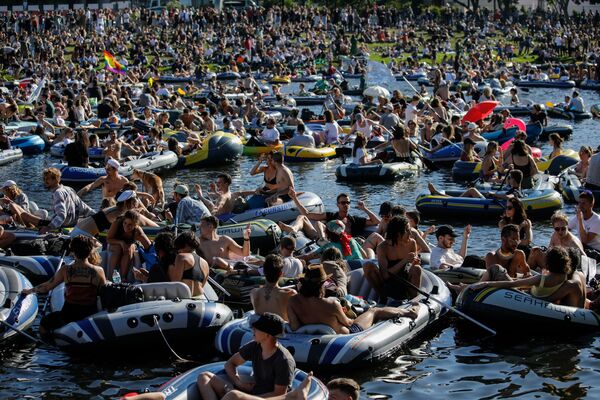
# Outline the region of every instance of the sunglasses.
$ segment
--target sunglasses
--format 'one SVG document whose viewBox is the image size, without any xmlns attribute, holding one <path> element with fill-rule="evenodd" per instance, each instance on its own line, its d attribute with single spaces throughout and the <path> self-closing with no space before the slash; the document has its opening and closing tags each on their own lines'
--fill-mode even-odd
<svg viewBox="0 0 600 400">
<path fill-rule="evenodd" d="M 515 208 L 512 206 L 507 206 L 506 209 L 508 210 L 512 210 Z"/>
<path fill-rule="evenodd" d="M 554 227 L 554 229 L 556 232 L 560 232 L 568 230 L 567 229 L 567 227 Z"/>
<path fill-rule="evenodd" d="M 350 205 L 351 203 L 351 201 L 340 201 L 339 204 L 346 205 Z"/>
</svg>

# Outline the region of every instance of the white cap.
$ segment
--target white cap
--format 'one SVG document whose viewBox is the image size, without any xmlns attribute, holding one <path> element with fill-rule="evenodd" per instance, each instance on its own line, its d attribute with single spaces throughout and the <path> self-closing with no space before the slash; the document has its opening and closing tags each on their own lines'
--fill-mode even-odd
<svg viewBox="0 0 600 400">
<path fill-rule="evenodd" d="M 4 182 L 0 189 L 4 189 L 12 186 L 16 186 L 17 185 L 15 181 L 11 180 L 8 180 Z"/>
<path fill-rule="evenodd" d="M 470 130 L 474 130 L 478 128 L 477 124 L 476 124 L 472 122 L 468 124 L 467 129 Z"/>
<path fill-rule="evenodd" d="M 132 190 L 124 190 L 117 198 L 117 202 L 123 202 L 132 198 L 135 198 L 136 196 L 136 192 Z"/>
<path fill-rule="evenodd" d="M 106 165 L 114 168 L 117 169 L 121 166 L 120 165 L 118 161 L 112 158 L 109 158 L 107 162 L 106 161 Z"/>
</svg>

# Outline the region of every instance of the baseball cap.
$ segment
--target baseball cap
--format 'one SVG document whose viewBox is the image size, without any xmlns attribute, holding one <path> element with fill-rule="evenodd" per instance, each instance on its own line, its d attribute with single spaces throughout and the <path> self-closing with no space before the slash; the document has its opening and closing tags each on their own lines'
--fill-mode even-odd
<svg viewBox="0 0 600 400">
<path fill-rule="evenodd" d="M 181 195 L 187 195 L 189 194 L 189 190 L 187 186 L 182 184 L 175 186 L 174 192 Z"/>
<path fill-rule="evenodd" d="M 15 181 L 13 180 L 8 180 L 4 182 L 0 189 L 4 189 L 12 186 L 16 186 L 17 185 Z"/>
<path fill-rule="evenodd" d="M 282 335 L 284 332 L 284 327 L 285 321 L 281 317 L 277 315 L 272 313 L 266 312 L 259 317 L 252 325 L 252 327 L 263 332 L 275 337 Z"/>
<path fill-rule="evenodd" d="M 476 143 L 470 138 L 466 138 L 463 143 L 466 144 L 475 145 Z"/>
<path fill-rule="evenodd" d="M 136 195 L 135 191 L 131 190 L 126 190 L 122 192 L 117 196 L 117 202 L 123 202 L 132 198 L 136 197 Z"/>
<path fill-rule="evenodd" d="M 467 129 L 469 130 L 473 130 L 478 128 L 477 124 L 476 124 L 472 122 L 468 124 Z"/>
<path fill-rule="evenodd" d="M 109 158 L 107 162 L 106 161 L 106 165 L 111 167 L 117 169 L 121 166 L 120 165 L 118 161 L 112 158 Z"/>
<path fill-rule="evenodd" d="M 379 213 L 380 216 L 386 215 L 389 215 L 392 209 L 392 203 L 388 201 L 384 201 L 380 206 Z"/>
<path fill-rule="evenodd" d="M 454 231 L 453 227 L 449 225 L 443 225 L 439 227 L 438 228 L 435 233 L 436 237 L 436 238 L 442 236 L 449 235 L 453 237 L 457 237 L 458 236 Z"/>
</svg>

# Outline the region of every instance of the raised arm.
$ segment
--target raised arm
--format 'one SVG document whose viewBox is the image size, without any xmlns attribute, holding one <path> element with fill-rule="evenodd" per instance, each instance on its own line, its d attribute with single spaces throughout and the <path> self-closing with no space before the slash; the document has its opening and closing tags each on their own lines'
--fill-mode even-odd
<svg viewBox="0 0 600 400">
<path fill-rule="evenodd" d="M 294 202 L 300 213 L 305 216 L 311 220 L 316 221 L 321 221 L 326 219 L 326 213 L 312 213 L 307 210 L 300 202 L 294 189 L 290 189 L 288 193 Z"/>
<path fill-rule="evenodd" d="M 379 217 L 369 209 L 368 209 L 363 201 L 359 201 L 357 205 L 358 209 L 362 210 L 363 211 L 367 214 L 368 218 L 366 225 L 369 226 L 373 226 L 378 225 L 381 221 Z"/>
</svg>

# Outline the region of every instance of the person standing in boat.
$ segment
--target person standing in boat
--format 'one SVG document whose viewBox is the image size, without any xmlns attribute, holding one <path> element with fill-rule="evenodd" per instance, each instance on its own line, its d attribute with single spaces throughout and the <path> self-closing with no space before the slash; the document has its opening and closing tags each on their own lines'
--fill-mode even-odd
<svg viewBox="0 0 600 400">
<path fill-rule="evenodd" d="M 203 399 L 219 399 L 227 395 L 227 399 L 240 399 L 249 398 L 247 394 L 266 398 L 285 395 L 288 391 L 293 379 L 296 365 L 293 357 L 287 349 L 278 342 L 277 337 L 283 334 L 285 321 L 278 315 L 268 312 L 261 315 L 252 325 L 255 340 L 243 346 L 225 363 L 225 370 L 227 374 L 227 380 L 220 377 L 210 372 L 204 372 L 197 378 L 197 386 Z M 251 361 L 254 381 L 252 382 L 242 381 L 235 369 L 247 361 Z"/>
<path fill-rule="evenodd" d="M 586 189 L 595 190 L 600 190 L 600 152 L 596 152 L 589 160 L 587 171 L 585 177 L 585 185 L 584 185 Z"/>
</svg>

